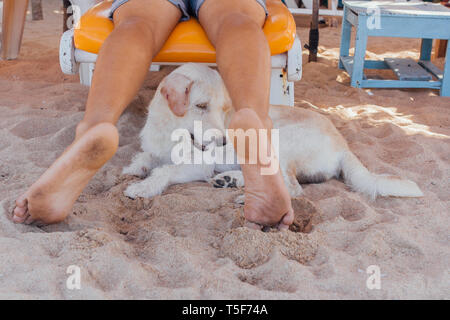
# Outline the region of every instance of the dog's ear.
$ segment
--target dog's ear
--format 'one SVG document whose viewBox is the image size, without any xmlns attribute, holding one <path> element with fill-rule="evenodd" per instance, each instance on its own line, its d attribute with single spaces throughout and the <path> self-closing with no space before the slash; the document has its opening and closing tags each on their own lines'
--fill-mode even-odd
<svg viewBox="0 0 450 320">
<path fill-rule="evenodd" d="M 187 112 L 189 105 L 189 98 L 190 92 L 193 82 L 191 79 L 181 74 L 173 73 L 166 77 L 161 88 L 161 93 L 168 102 L 168 104 L 171 110 L 176 116 L 181 117 Z"/>
</svg>

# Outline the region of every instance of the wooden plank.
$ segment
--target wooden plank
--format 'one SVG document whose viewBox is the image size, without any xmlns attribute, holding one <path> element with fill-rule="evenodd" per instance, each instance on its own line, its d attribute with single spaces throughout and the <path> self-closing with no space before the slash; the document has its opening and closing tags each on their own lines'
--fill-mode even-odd
<svg viewBox="0 0 450 320">
<path fill-rule="evenodd" d="M 395 58 L 385 58 L 384 60 L 389 67 L 390 67 L 400 80 L 405 81 L 426 81 L 432 79 L 431 75 L 427 72 L 417 63 L 411 59 Z"/>
<path fill-rule="evenodd" d="M 385 62 L 386 61 L 378 60 L 365 60 L 364 63 L 364 69 L 389 69 L 389 68 Z M 341 62 L 346 71 L 347 71 L 350 75 L 353 68 L 353 56 L 343 56 L 339 58 Z M 364 74 L 363 79 L 366 79 L 366 76 Z"/>
<path fill-rule="evenodd" d="M 386 61 L 380 60 L 365 60 L 364 67 L 366 69 L 389 69 L 389 68 L 385 62 Z"/>
<path fill-rule="evenodd" d="M 343 16 L 343 12 L 342 10 L 332 11 L 334 10 L 323 9 L 319 9 L 319 14 L 322 16 Z M 307 15 L 311 15 L 312 13 L 312 9 L 302 8 L 289 8 L 289 11 L 294 15 L 298 15 L 302 14 Z"/>
<path fill-rule="evenodd" d="M 356 26 L 358 25 L 358 15 L 356 13 L 349 9 L 347 9 L 346 17 L 345 18 L 351 25 Z"/>
<path fill-rule="evenodd" d="M 450 9 L 438 4 L 425 2 L 405 2 L 401 3 L 397 2 L 388 2 L 384 1 L 379 3 L 371 1 L 343 1 L 344 4 L 360 15 L 369 15 L 373 13 L 371 8 L 377 8 L 381 16 L 389 16 L 406 17 L 404 16 L 415 17 L 440 18 L 450 18 Z"/>
<path fill-rule="evenodd" d="M 421 66 L 426 70 L 432 74 L 441 81 L 443 78 L 443 71 L 437 67 L 430 61 L 420 61 L 417 63 Z"/>
<path fill-rule="evenodd" d="M 345 57 L 340 57 L 340 59 L 344 68 L 350 76 L 352 75 L 353 71 L 353 56 L 349 56 Z M 366 79 L 366 77 L 364 73 L 363 74 L 363 79 Z M 366 61 L 365 62 L 366 64 Z"/>
<path fill-rule="evenodd" d="M 363 88 L 422 88 L 441 89 L 441 81 L 413 81 L 391 80 L 379 80 L 369 79 L 367 80 L 362 80 L 360 87 Z"/>
<path fill-rule="evenodd" d="M 365 60 L 364 63 L 364 69 L 389 69 L 389 68 L 385 62 L 386 61 L 378 60 Z M 353 61 L 353 56 L 348 56 L 346 57 L 341 57 L 341 60 L 349 66 L 352 67 Z"/>
<path fill-rule="evenodd" d="M 384 16 L 380 18 L 381 28 L 373 28 L 368 30 L 369 36 L 402 37 L 407 38 L 449 39 L 450 39 L 450 30 L 449 26 L 450 22 L 450 18 L 434 19 L 419 17 L 406 17 Z"/>
</svg>

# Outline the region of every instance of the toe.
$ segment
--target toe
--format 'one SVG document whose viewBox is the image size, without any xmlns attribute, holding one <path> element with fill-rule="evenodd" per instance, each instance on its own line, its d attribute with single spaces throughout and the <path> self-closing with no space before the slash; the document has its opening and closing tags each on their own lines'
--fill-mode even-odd
<svg viewBox="0 0 450 320">
<path fill-rule="evenodd" d="M 246 222 L 245 220 L 244 226 L 251 229 L 258 230 L 262 230 L 263 226 L 259 224 L 251 222 L 247 220 Z"/>
<path fill-rule="evenodd" d="M 23 217 L 25 214 L 27 210 L 27 208 L 25 207 L 21 207 L 17 206 L 15 207 L 13 212 L 14 216 L 21 217 Z"/>
<path fill-rule="evenodd" d="M 293 210 L 291 207 L 290 209 L 286 215 L 284 216 L 280 222 L 279 227 L 278 225 L 279 230 L 287 230 L 292 223 L 294 222 L 294 215 Z"/>
<path fill-rule="evenodd" d="M 285 223 L 280 223 L 278 226 L 278 228 L 280 231 L 289 230 L 289 225 L 283 224 Z"/>
<path fill-rule="evenodd" d="M 20 196 L 16 201 L 16 206 L 13 211 L 13 221 L 16 223 L 23 223 L 27 217 L 28 216 L 27 201 L 26 197 L 24 196 Z"/>
<path fill-rule="evenodd" d="M 31 216 L 27 213 L 29 212 L 25 212 L 25 213 L 19 215 L 19 214 L 14 213 L 13 220 L 16 223 L 24 223 L 29 216 Z"/>
<path fill-rule="evenodd" d="M 16 203 L 15 201 L 17 207 L 24 208 L 27 204 L 27 199 L 24 195 L 20 197 L 16 200 Z"/>
<path fill-rule="evenodd" d="M 19 223 L 23 223 L 25 219 L 22 217 L 21 217 L 14 215 L 12 219 L 14 221 L 12 222 Z"/>
</svg>

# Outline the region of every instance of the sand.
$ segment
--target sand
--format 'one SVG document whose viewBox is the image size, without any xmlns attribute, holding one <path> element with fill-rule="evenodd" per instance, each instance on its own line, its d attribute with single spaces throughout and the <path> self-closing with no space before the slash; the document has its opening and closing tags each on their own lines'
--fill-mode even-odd
<svg viewBox="0 0 450 320">
<path fill-rule="evenodd" d="M 121 176 L 121 170 L 139 149 L 137 135 L 145 120 L 145 110 L 160 80 L 173 69 L 163 68 L 161 72 L 150 74 L 139 94 L 119 121 L 120 146 L 116 155 L 93 179 L 75 204 L 73 211 L 63 223 L 45 227 L 17 225 L 10 220 L 15 198 L 36 180 L 74 138 L 74 128 L 82 117 L 88 89 L 79 84 L 77 76 L 62 75 L 58 63 L 58 47 L 62 24 L 59 0 L 45 0 L 44 5 L 45 21 L 39 22 L 27 21 L 20 60 L 0 62 L 0 298 L 77 299 L 127 299 L 144 298 L 167 299 L 407 299 L 422 298 L 441 299 L 450 297 L 449 251 L 450 173 L 450 98 L 440 98 L 433 90 L 362 90 L 349 87 L 349 76 L 337 68 L 340 28 L 321 28 L 319 58 L 318 63 L 308 63 L 305 50 L 303 80 L 295 85 L 295 107 L 314 109 L 328 116 L 348 141 L 352 150 L 370 170 L 379 173 L 397 174 L 417 182 L 425 195 L 416 199 L 380 198 L 374 201 L 351 191 L 340 181 L 334 180 L 319 184 L 304 185 L 304 197 L 294 202 L 298 217 L 294 231 L 282 233 L 253 231 L 242 227 L 242 207 L 232 201 L 243 191 L 236 189 L 220 190 L 201 182 L 172 186 L 163 195 L 148 199 L 131 200 L 121 194 L 132 178 Z M 419 40 L 369 39 L 368 56 L 377 60 L 387 56 L 418 58 Z M 67 268 L 73 264 L 81 269 L 81 290 L 69 290 L 66 286 Z M 366 268 L 371 265 L 380 266 L 381 289 L 368 290 Z M 308 28 L 297 28 L 304 43 L 308 35 Z"/>
</svg>

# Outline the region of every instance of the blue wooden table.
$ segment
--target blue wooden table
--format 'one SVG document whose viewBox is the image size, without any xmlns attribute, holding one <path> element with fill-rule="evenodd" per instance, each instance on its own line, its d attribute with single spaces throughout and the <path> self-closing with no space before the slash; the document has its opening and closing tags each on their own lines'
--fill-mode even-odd
<svg viewBox="0 0 450 320">
<path fill-rule="evenodd" d="M 444 70 L 441 70 L 430 62 L 433 39 L 450 39 L 450 9 L 438 4 L 420 2 L 416 3 L 407 2 L 403 3 L 388 1 L 344 1 L 344 17 L 343 17 L 339 67 L 346 70 L 351 77 L 351 83 L 352 87 L 369 88 L 426 88 L 439 89 L 441 96 L 450 96 L 450 40 L 446 51 L 446 60 Z M 365 60 L 367 40 L 368 36 L 414 38 L 422 38 L 419 62 L 408 59 Z M 364 73 L 364 69 L 392 69 L 398 78 L 398 80 L 367 79 Z M 354 56 L 349 56 L 349 52 L 352 26 L 356 28 L 356 36 Z"/>
</svg>

